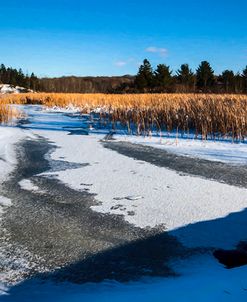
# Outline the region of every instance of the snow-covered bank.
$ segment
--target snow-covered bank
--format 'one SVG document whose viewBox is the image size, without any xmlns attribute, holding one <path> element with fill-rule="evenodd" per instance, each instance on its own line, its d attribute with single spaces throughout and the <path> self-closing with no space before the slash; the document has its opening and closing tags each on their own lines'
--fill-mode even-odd
<svg viewBox="0 0 247 302">
<path fill-rule="evenodd" d="M 0 127 L 0 187 L 1 189 L 1 184 L 5 181 L 14 168 L 17 162 L 16 157 L 15 148 L 15 144 L 26 137 L 25 131 L 16 128 L 4 127 Z M 4 283 L 8 278 L 9 275 L 15 274 L 19 269 L 22 270 L 23 263 L 23 259 L 17 259 L 13 260 L 10 255 L 6 254 L 6 246 L 1 244 L 0 248 L 0 295 L 4 293 L 6 289 Z M 0 195 L 0 226 L 1 236 L 5 237 L 7 236 L 6 231 L 1 224 L 2 222 L 1 217 L 7 207 L 11 206 L 11 200 L 8 198 Z M 5 267 L 9 267 L 7 271 L 4 271 Z M 3 269 L 3 273 L 1 270 Z"/>
<path fill-rule="evenodd" d="M 162 149 L 166 151 L 185 156 L 192 157 L 200 158 L 212 161 L 217 161 L 225 163 L 247 165 L 247 143 L 235 143 L 220 141 L 188 139 L 183 139 L 181 138 L 177 139 L 173 137 L 170 138 L 166 137 L 161 138 L 156 136 L 150 137 L 137 136 L 125 135 L 116 135 L 115 138 L 119 141 L 127 141 L 136 144 L 140 144 L 156 148 Z"/>
<path fill-rule="evenodd" d="M 34 91 L 23 87 L 11 85 L 9 84 L 0 84 L 0 94 L 8 94 L 15 93 L 13 94 L 22 93 L 29 93 Z"/>
</svg>

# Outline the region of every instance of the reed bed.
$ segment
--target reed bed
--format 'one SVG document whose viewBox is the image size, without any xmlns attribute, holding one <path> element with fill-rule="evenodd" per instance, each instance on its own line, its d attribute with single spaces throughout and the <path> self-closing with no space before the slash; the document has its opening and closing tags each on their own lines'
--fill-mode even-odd
<svg viewBox="0 0 247 302">
<path fill-rule="evenodd" d="M 231 137 L 233 140 L 244 141 L 247 135 L 247 95 L 213 94 L 127 94 L 123 95 L 109 94 L 77 94 L 43 93 L 34 93 L 32 94 L 26 94 L 6 95 L 0 99 L 3 103 L 30 104 L 40 104 L 51 107 L 55 106 L 64 107 L 71 105 L 78 107 L 84 113 L 98 112 L 102 120 L 106 119 L 111 122 L 113 129 L 118 122 L 127 127 L 128 131 L 135 129 L 137 134 L 142 134 L 146 135 L 155 129 L 155 131 L 175 131 L 183 133 L 193 132 L 196 137 L 200 136 L 204 139 L 222 137 Z"/>
<path fill-rule="evenodd" d="M 0 123 L 8 123 L 12 121 L 13 121 L 14 118 L 18 118 L 20 116 L 20 112 L 17 109 L 13 108 L 6 104 L 1 104 L 0 102 Z"/>
</svg>

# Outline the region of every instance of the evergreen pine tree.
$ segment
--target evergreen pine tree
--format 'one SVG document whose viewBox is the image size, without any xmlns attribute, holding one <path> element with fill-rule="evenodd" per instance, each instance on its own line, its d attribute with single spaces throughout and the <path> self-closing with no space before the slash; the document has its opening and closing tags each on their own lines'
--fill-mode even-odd
<svg viewBox="0 0 247 302">
<path fill-rule="evenodd" d="M 0 67 L 0 83 L 4 83 L 6 74 L 6 68 L 4 64 L 1 64 Z"/>
<path fill-rule="evenodd" d="M 243 83 L 243 87 L 244 93 L 247 93 L 247 66 L 246 66 L 242 73 Z"/>
<path fill-rule="evenodd" d="M 188 64 L 182 64 L 179 70 L 176 71 L 178 83 L 182 85 L 185 90 L 186 91 L 188 91 L 190 89 L 194 89 L 195 83 L 195 76 L 191 69 L 190 69 Z"/>
<path fill-rule="evenodd" d="M 144 59 L 143 63 L 139 68 L 139 70 L 135 80 L 135 86 L 136 86 L 138 90 L 142 91 L 151 90 L 153 86 L 153 79 L 154 77 L 152 68 L 150 62 L 146 59 Z"/>
<path fill-rule="evenodd" d="M 222 82 L 224 86 L 224 89 L 226 93 L 231 92 L 233 92 L 235 87 L 234 86 L 235 76 L 233 71 L 231 70 L 227 70 L 223 71 L 219 78 Z"/>
<path fill-rule="evenodd" d="M 156 88 L 159 92 L 166 91 L 170 91 L 172 83 L 172 71 L 170 71 L 170 67 L 164 64 L 159 64 L 156 69 L 155 72 L 154 79 L 154 83 Z"/>
<path fill-rule="evenodd" d="M 204 90 L 205 91 L 212 88 L 215 82 L 214 73 L 213 69 L 207 61 L 202 61 L 198 68 L 196 72 L 197 82 L 197 87 Z"/>
</svg>

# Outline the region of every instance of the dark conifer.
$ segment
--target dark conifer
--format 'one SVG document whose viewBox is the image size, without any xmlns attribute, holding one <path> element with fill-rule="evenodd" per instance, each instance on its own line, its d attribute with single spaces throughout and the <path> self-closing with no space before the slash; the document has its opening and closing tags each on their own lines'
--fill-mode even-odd
<svg viewBox="0 0 247 302">
<path fill-rule="evenodd" d="M 150 62 L 146 59 L 144 59 L 143 63 L 139 68 L 139 70 L 135 80 L 135 85 L 140 91 L 144 91 L 148 90 L 149 91 L 152 89 L 153 85 L 154 76 L 152 68 Z"/>
<path fill-rule="evenodd" d="M 196 72 L 197 82 L 197 86 L 199 89 L 203 89 L 203 91 L 210 91 L 212 88 L 215 82 L 214 71 L 210 65 L 209 62 L 205 61 L 202 61 L 198 68 Z"/>
</svg>

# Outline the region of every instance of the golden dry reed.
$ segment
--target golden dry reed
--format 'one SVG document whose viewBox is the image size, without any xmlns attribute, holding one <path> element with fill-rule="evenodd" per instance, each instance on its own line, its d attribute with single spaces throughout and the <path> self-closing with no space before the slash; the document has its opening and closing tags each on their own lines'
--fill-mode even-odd
<svg viewBox="0 0 247 302">
<path fill-rule="evenodd" d="M 213 94 L 125 94 L 121 95 L 115 94 L 74 94 L 52 93 L 34 93 L 28 94 L 5 95 L 1 100 L 5 103 L 32 104 L 41 104 L 47 106 L 57 106 L 64 107 L 71 105 L 79 107 L 83 113 L 89 113 L 97 108 L 102 108 L 101 117 L 110 119 L 113 125 L 119 121 L 130 129 L 134 124 L 138 134 L 142 133 L 145 134 L 154 129 L 171 131 L 175 129 L 178 131 L 185 132 L 193 131 L 196 136 L 200 134 L 205 140 L 209 135 L 213 138 L 218 137 L 230 137 L 237 140 L 244 140 L 247 135 L 247 95 Z"/>
<path fill-rule="evenodd" d="M 7 123 L 11 122 L 14 118 L 16 118 L 20 116 L 20 112 L 16 109 L 12 107 L 8 106 L 10 105 L 2 104 L 0 102 L 0 123 Z"/>
</svg>

